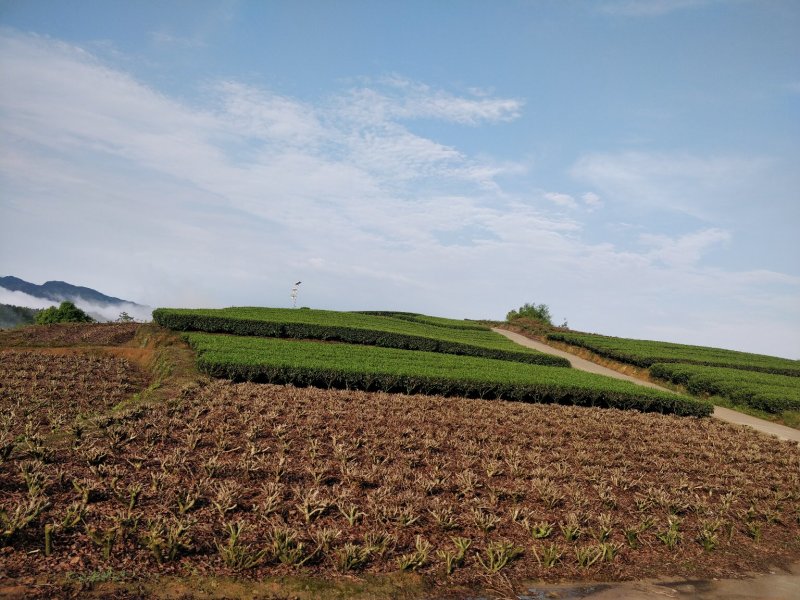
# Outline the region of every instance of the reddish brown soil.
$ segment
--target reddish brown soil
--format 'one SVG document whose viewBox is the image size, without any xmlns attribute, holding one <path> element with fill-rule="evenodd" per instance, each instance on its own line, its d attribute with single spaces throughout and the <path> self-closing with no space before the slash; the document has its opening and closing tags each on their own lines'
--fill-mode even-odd
<svg viewBox="0 0 800 600">
<path fill-rule="evenodd" d="M 82 345 L 109 346 L 125 344 L 132 340 L 141 325 L 136 323 L 113 323 L 79 324 L 64 323 L 64 324 L 39 325 L 9 330 L 0 331 L 0 346 L 4 347 L 23 346 L 65 346 Z"/>
<path fill-rule="evenodd" d="M 144 371 L 123 358 L 71 352 L 72 348 L 49 350 L 5 350 L 0 353 L 0 408 L 4 417 L 9 419 L 9 423 L 0 422 L 0 433 L 5 428 L 11 435 L 18 436 L 27 430 L 44 434 L 55 433 L 70 427 L 76 418 L 104 412 L 146 387 L 149 378 Z M 61 354 L 61 349 L 71 351 Z"/>
<path fill-rule="evenodd" d="M 401 558 L 414 553 L 417 542 L 432 545 L 418 572 L 437 585 L 492 585 L 524 580 L 617 580 L 663 575 L 710 578 L 742 575 L 800 559 L 800 449 L 714 421 L 610 410 L 217 382 L 178 387 L 169 401 L 112 412 L 109 408 L 148 384 L 138 368 L 120 358 L 27 352 L 0 353 L 0 434 L 14 440 L 12 454 L 0 462 L 0 507 L 11 514 L 31 498 L 43 498 L 47 506 L 21 530 L 0 538 L 0 589 L 45 582 L 43 597 L 73 593 L 77 581 L 98 573 L 126 574 L 269 577 L 282 575 L 338 578 L 397 572 Z M 243 553 L 267 550 L 252 569 L 239 570 L 224 564 L 221 550 L 230 542 L 227 526 L 240 522 Z M 368 537 L 382 535 L 388 540 L 382 553 L 374 548 L 361 567 L 344 572 L 340 560 L 349 544 L 365 549 Z M 174 559 L 153 549 L 153 532 L 181 523 L 187 530 Z M 493 576 L 486 575 L 489 545 L 505 540 L 523 553 Z M 296 536 L 299 567 L 282 563 L 272 548 L 280 532 Z M 446 577 L 441 552 L 454 552 L 453 536 L 472 541 L 462 566 Z M 605 526 L 616 556 L 581 567 L 576 553 L 599 550 Z M 523 520 L 554 525 L 547 539 L 533 539 Z M 561 557 L 551 569 L 536 561 L 550 545 Z M 680 538 L 672 550 L 662 541 L 672 518 Z M 53 554 L 44 557 L 44 525 L 53 524 Z M 577 540 L 568 541 L 561 530 L 574 518 L 581 529 Z M 714 549 L 703 549 L 700 532 L 713 526 Z M 68 512 L 78 508 L 83 519 L 66 525 Z M 437 522 L 450 512 L 452 529 Z M 356 515 L 352 525 L 342 512 L 352 509 Z M 322 511 L 307 518 L 303 512 L 319 507 Z M 187 499 L 195 499 L 193 507 L 180 511 Z M 625 531 L 639 531 L 633 544 Z"/>
<path fill-rule="evenodd" d="M 112 356 L 122 358 L 146 371 L 153 358 L 153 348 L 149 347 L 101 346 L 61 347 L 20 346 L 11 348 L 0 348 L 0 356 L 5 353 L 17 353 L 26 351 L 49 355 L 62 356 Z"/>
</svg>

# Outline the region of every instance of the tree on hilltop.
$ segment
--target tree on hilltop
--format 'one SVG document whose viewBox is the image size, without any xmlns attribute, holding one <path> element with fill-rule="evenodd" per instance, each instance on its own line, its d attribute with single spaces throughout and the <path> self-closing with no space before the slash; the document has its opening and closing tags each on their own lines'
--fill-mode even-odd
<svg viewBox="0 0 800 600">
<path fill-rule="evenodd" d="M 519 318 L 527 318 L 539 321 L 545 324 L 552 326 L 552 318 L 549 307 L 545 304 L 526 303 L 517 310 L 512 310 L 508 312 L 506 317 L 507 321 L 512 321 Z"/>
</svg>

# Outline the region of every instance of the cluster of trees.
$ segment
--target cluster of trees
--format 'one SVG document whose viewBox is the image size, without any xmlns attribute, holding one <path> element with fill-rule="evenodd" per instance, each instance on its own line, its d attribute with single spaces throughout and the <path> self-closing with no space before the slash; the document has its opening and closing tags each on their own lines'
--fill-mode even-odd
<svg viewBox="0 0 800 600">
<path fill-rule="evenodd" d="M 70 301 L 64 301 L 58 307 L 52 306 L 46 309 L 37 309 L 4 304 L 0 304 L 0 329 L 8 329 L 35 324 L 40 325 L 58 323 L 92 323 L 97 321 Z M 123 311 L 114 322 L 121 323 L 131 323 L 136 322 L 134 317 Z"/>
<path fill-rule="evenodd" d="M 549 307 L 545 304 L 526 303 L 518 309 L 508 312 L 506 318 L 509 321 L 519 318 L 530 318 L 544 323 L 548 325 L 552 325 L 552 316 Z"/>
<path fill-rule="evenodd" d="M 73 302 L 67 301 L 63 301 L 59 307 L 52 306 L 39 312 L 36 316 L 35 320 L 36 324 L 69 323 L 69 322 L 80 323 L 91 323 L 95 320 L 79 308 Z"/>
<path fill-rule="evenodd" d="M 551 327 L 553 326 L 552 316 L 549 307 L 545 304 L 525 303 L 518 309 L 513 309 L 507 313 L 506 320 L 509 322 L 519 318 L 525 318 L 534 320 Z M 565 318 L 563 323 L 558 326 L 561 328 L 568 329 L 568 324 Z"/>
</svg>

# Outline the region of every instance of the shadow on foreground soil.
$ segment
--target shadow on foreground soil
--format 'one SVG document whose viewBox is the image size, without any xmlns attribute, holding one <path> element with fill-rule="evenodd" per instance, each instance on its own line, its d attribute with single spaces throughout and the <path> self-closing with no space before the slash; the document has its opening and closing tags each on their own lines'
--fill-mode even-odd
<svg viewBox="0 0 800 600">
<path fill-rule="evenodd" d="M 411 574 L 401 574 L 330 581 L 310 578 L 273 578 L 257 581 L 209 577 L 164 577 L 149 581 L 120 583 L 106 582 L 94 585 L 61 586 L 31 581 L 0 583 L 0 598 L 19 600 L 30 598 L 109 598 L 130 600 L 148 598 L 167 600 L 190 599 L 217 600 L 226 599 L 303 600 L 418 600 L 650 600 L 654 599 L 697 600 L 797 600 L 800 596 L 800 563 L 795 563 L 786 571 L 776 571 L 746 579 L 715 579 L 711 580 L 666 578 L 624 582 L 598 583 L 526 584 L 512 587 L 508 585 L 488 586 L 486 590 L 473 590 L 438 588 L 427 585 L 424 578 Z"/>
<path fill-rule="evenodd" d="M 788 571 L 776 572 L 747 579 L 700 580 L 667 578 L 658 580 L 650 580 L 610 583 L 541 585 L 531 584 L 527 591 L 516 596 L 521 600 L 648 600 L 656 598 L 686 600 L 797 600 L 800 596 L 800 563 L 796 563 Z"/>
</svg>

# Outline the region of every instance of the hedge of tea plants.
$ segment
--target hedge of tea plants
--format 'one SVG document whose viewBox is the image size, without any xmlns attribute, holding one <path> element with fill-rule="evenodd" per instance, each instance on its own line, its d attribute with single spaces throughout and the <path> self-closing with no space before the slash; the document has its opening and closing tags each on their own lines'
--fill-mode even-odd
<svg viewBox="0 0 800 600">
<path fill-rule="evenodd" d="M 356 311 L 356 314 L 361 314 L 388 317 L 431 325 L 459 329 L 483 331 L 490 330 L 489 326 L 481 324 L 475 321 L 451 319 L 431 316 L 416 313 L 388 311 Z"/>
<path fill-rule="evenodd" d="M 586 406 L 608 407 L 700 417 L 709 415 L 713 409 L 710 404 L 686 397 L 641 387 L 626 382 L 574 370 L 491 359 L 347 344 L 327 344 L 317 342 L 193 333 L 184 336 L 198 353 L 198 367 L 209 375 L 233 380 L 320 387 L 467 397 Z"/>
<path fill-rule="evenodd" d="M 800 377 L 800 361 L 730 350 L 657 341 L 641 340 L 605 336 L 594 334 L 557 332 L 546 335 L 548 339 L 588 349 L 604 357 L 645 368 L 648 368 L 657 363 L 680 363 L 728 368 Z"/>
<path fill-rule="evenodd" d="M 726 368 L 674 363 L 657 363 L 650 367 L 650 375 L 685 386 L 691 393 L 700 395 L 704 394 L 721 396 L 729 399 L 735 403 L 772 413 L 780 413 L 787 410 L 800 410 L 800 379 L 794 377 Z"/>
</svg>

